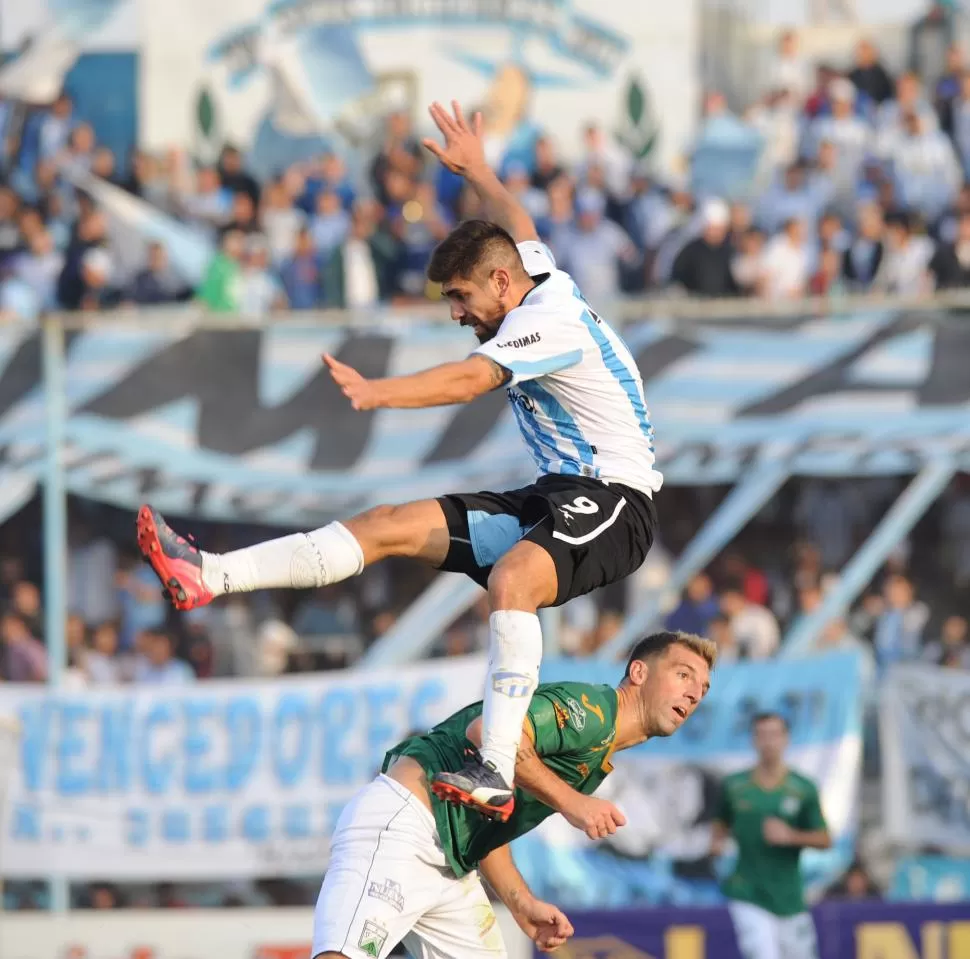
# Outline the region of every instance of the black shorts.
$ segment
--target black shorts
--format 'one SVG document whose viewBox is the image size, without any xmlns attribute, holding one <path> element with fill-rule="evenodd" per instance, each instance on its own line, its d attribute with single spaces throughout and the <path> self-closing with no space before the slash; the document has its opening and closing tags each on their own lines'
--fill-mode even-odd
<svg viewBox="0 0 970 959">
<path fill-rule="evenodd" d="M 444 510 L 451 540 L 447 558 L 440 568 L 444 571 L 464 573 L 484 587 L 494 563 L 521 539 L 542 546 L 553 557 L 558 577 L 557 605 L 628 576 L 641 566 L 653 541 L 657 511 L 647 494 L 625 486 L 577 476 L 552 474 L 541 477 L 535 484 L 514 491 L 447 495 L 437 499 Z"/>
</svg>

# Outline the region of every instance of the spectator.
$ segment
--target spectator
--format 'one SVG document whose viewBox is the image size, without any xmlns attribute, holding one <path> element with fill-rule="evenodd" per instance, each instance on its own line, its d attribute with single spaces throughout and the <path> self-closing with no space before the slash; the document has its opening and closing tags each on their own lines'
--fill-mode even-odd
<svg viewBox="0 0 970 959">
<path fill-rule="evenodd" d="M 701 211 L 702 232 L 700 236 L 688 242 L 675 259 L 672 272 L 672 282 L 681 286 L 690 293 L 701 296 L 722 297 L 734 295 L 739 291 L 732 272 L 732 251 L 727 241 L 730 214 L 727 204 L 720 200 L 709 200 Z"/>
<path fill-rule="evenodd" d="M 219 161 L 218 170 L 221 185 L 233 194 L 244 193 L 249 197 L 251 207 L 255 210 L 259 204 L 260 190 L 259 185 L 253 177 L 245 171 L 241 153 L 235 146 L 228 145 L 223 148 Z"/>
<path fill-rule="evenodd" d="M 43 229 L 29 239 L 29 251 L 21 254 L 17 257 L 13 267 L 14 274 L 29 287 L 40 311 L 47 311 L 55 308 L 57 284 L 64 265 L 64 255 L 54 248 L 53 237 Z"/>
<path fill-rule="evenodd" d="M 879 108 L 876 118 L 876 130 L 877 134 L 876 153 L 885 161 L 892 161 L 899 142 L 907 135 L 906 118 L 913 114 L 923 119 L 922 130 L 931 131 L 937 130 L 937 116 L 932 106 L 924 97 L 919 79 L 915 74 L 905 73 L 900 76 L 896 85 L 896 98 L 885 102 Z"/>
<path fill-rule="evenodd" d="M 52 160 L 60 155 L 67 145 L 72 127 L 73 104 L 70 97 L 63 92 L 55 101 L 41 123 L 39 133 L 39 157 L 41 161 Z"/>
<path fill-rule="evenodd" d="M 762 287 L 762 265 L 765 243 L 765 236 L 761 231 L 755 228 L 750 228 L 741 239 L 737 253 L 732 260 L 732 275 L 735 283 L 740 293 L 745 296 L 755 296 Z"/>
<path fill-rule="evenodd" d="M 81 260 L 81 273 L 82 289 L 80 309 L 87 311 L 99 311 L 117 306 L 121 298 L 120 292 L 112 283 L 115 266 L 110 254 L 104 247 L 95 247 L 86 251 Z"/>
<path fill-rule="evenodd" d="M 858 236 L 850 244 L 843 255 L 842 273 L 850 289 L 861 291 L 868 290 L 879 270 L 884 254 L 884 246 L 882 240 L 884 225 L 881 207 L 875 203 L 864 203 L 859 206 L 857 221 Z"/>
<path fill-rule="evenodd" d="M 223 227 L 223 231 L 231 230 L 240 232 L 246 235 L 251 235 L 260 232 L 260 225 L 257 215 L 257 207 L 249 192 L 242 190 L 233 193 L 229 222 Z"/>
<path fill-rule="evenodd" d="M 60 160 L 61 167 L 69 180 L 73 177 L 82 176 L 91 172 L 96 144 L 96 137 L 93 129 L 88 123 L 82 123 L 73 128 L 68 139 L 68 146 L 62 153 Z"/>
<path fill-rule="evenodd" d="M 945 51 L 953 45 L 954 37 L 954 5 L 952 0 L 930 0 L 926 14 L 915 22 L 910 31 L 909 67 L 915 74 L 925 77 L 932 77 L 939 64 L 944 63 Z"/>
<path fill-rule="evenodd" d="M 240 296 L 239 311 L 243 316 L 256 317 L 264 316 L 275 310 L 287 309 L 286 296 L 281 285 L 270 270 L 268 247 L 263 236 L 254 236 L 249 239 L 244 257 L 240 283 Z"/>
<path fill-rule="evenodd" d="M 940 634 L 940 638 L 927 644 L 923 652 L 923 658 L 935 665 L 966 669 L 970 669 L 970 639 L 968 639 L 968 621 L 964 616 L 950 615 L 943 623 Z"/>
<path fill-rule="evenodd" d="M 750 659 L 764 659 L 773 656 L 777 650 L 780 642 L 780 631 L 778 623 L 771 611 L 764 606 L 749 602 L 740 583 L 733 582 L 721 594 L 721 611 L 729 618 L 732 631 L 743 656 Z"/>
<path fill-rule="evenodd" d="M 0 263 L 14 255 L 20 246 L 21 241 L 20 228 L 18 224 L 19 200 L 16 194 L 7 187 L 0 187 Z"/>
<path fill-rule="evenodd" d="M 411 129 L 411 118 L 405 111 L 399 111 L 389 115 L 386 121 L 384 141 L 371 166 L 371 178 L 376 197 L 385 206 L 391 201 L 385 190 L 385 180 L 389 171 L 393 170 L 412 180 L 419 179 L 423 167 L 424 157 L 421 146 Z"/>
<path fill-rule="evenodd" d="M 718 651 L 718 664 L 735 664 L 742 656 L 732 625 L 731 619 L 722 613 L 717 613 L 710 621 L 708 631 L 703 635 L 709 635 L 710 639 L 716 643 Z"/>
<path fill-rule="evenodd" d="M 93 151 L 90 171 L 93 175 L 113 184 L 116 178 L 116 162 L 114 154 L 109 148 L 102 146 L 97 148 Z"/>
<path fill-rule="evenodd" d="M 843 264 L 842 257 L 837 249 L 827 248 L 822 251 L 818 267 L 811 280 L 809 293 L 814 296 L 838 296 L 846 291 L 846 284 L 842 272 Z"/>
<path fill-rule="evenodd" d="M 837 161 L 837 168 L 834 172 L 839 183 L 855 182 L 871 145 L 872 134 L 868 124 L 855 113 L 856 90 L 850 81 L 838 77 L 829 85 L 829 95 L 831 99 L 831 115 L 819 117 L 812 121 L 808 129 L 805 155 L 810 159 L 817 159 L 823 141 L 833 144 Z"/>
<path fill-rule="evenodd" d="M 809 64 L 800 53 L 797 32 L 789 29 L 782 32 L 779 40 L 775 59 L 772 65 L 770 87 L 770 91 L 784 91 L 792 100 L 803 101 L 811 90 L 811 72 Z"/>
<path fill-rule="evenodd" d="M 241 264 L 245 250 L 245 235 L 238 230 L 228 230 L 222 237 L 220 251 L 209 265 L 197 295 L 200 302 L 213 312 L 227 313 L 238 312 L 242 301 L 242 269 Z"/>
<path fill-rule="evenodd" d="M 320 258 L 315 247 L 310 230 L 304 227 L 297 235 L 293 252 L 283 263 L 281 271 L 282 284 L 290 308 L 299 310 L 314 309 L 320 306 L 322 301 Z"/>
<path fill-rule="evenodd" d="M 962 181 L 961 169 L 950 140 L 938 129 L 927 130 L 924 118 L 914 112 L 903 115 L 905 134 L 896 144 L 892 160 L 892 167 L 895 178 L 897 194 L 908 209 L 920 213 L 930 222 L 940 217 L 956 197 Z"/>
<path fill-rule="evenodd" d="M 266 234 L 273 264 L 277 267 L 293 254 L 297 236 L 307 223 L 306 214 L 294 205 L 282 181 L 276 181 L 265 188 L 263 195 L 260 216 L 261 225 Z"/>
<path fill-rule="evenodd" d="M 855 47 L 855 64 L 848 76 L 858 91 L 870 99 L 877 107 L 893 97 L 894 91 L 893 80 L 881 62 L 877 48 L 871 40 L 863 38 Z"/>
<path fill-rule="evenodd" d="M 416 187 L 413 198 L 403 205 L 400 216 L 392 222 L 392 229 L 402 245 L 398 265 L 398 283 L 403 293 L 418 297 L 424 296 L 427 281 L 425 271 L 434 247 L 447 236 L 453 225 L 452 217 L 439 201 L 433 183 L 422 183 Z"/>
<path fill-rule="evenodd" d="M 153 242 L 148 246 L 148 261 L 145 269 L 137 272 L 128 295 L 136 304 L 149 306 L 188 301 L 192 296 L 192 289 L 176 276 L 169 264 L 167 251 L 161 243 Z"/>
<path fill-rule="evenodd" d="M 350 227 L 350 217 L 343 207 L 340 196 L 335 191 L 324 191 L 317 196 L 316 212 L 309 224 L 315 246 L 321 256 L 326 258 L 346 240 Z M 388 179 L 393 183 L 394 178 L 393 174 L 388 174 Z"/>
<path fill-rule="evenodd" d="M 929 265 L 929 270 L 933 277 L 936 289 L 970 288 L 970 212 L 966 212 L 958 219 L 958 230 L 955 242 L 938 244 Z"/>
<path fill-rule="evenodd" d="M 182 209 L 189 218 L 199 224 L 219 231 L 231 221 L 233 209 L 233 193 L 221 184 L 218 172 L 214 167 L 202 167 L 196 174 L 194 191 L 181 196 L 179 203 Z"/>
<path fill-rule="evenodd" d="M 121 679 L 120 664 L 116 657 L 118 652 L 119 640 L 117 626 L 110 621 L 99 625 L 93 630 L 90 647 L 84 658 L 84 668 L 90 685 L 114 685 L 119 683 Z"/>
<path fill-rule="evenodd" d="M 719 608 L 718 600 L 713 593 L 713 587 L 710 577 L 705 573 L 700 573 L 691 578 L 686 588 L 684 596 L 676 609 L 669 614 L 665 622 L 665 628 L 672 631 L 681 631 L 706 636 L 710 622 L 717 616 Z"/>
<path fill-rule="evenodd" d="M 809 259 L 806 247 L 807 229 L 804 221 L 793 218 L 785 223 L 783 231 L 766 245 L 762 261 L 762 277 L 761 294 L 769 299 L 778 300 L 799 298 L 807 294 Z"/>
<path fill-rule="evenodd" d="M 163 630 L 143 632 L 139 638 L 140 654 L 135 666 L 134 681 L 141 684 L 152 685 L 184 685 L 195 680 L 195 674 L 187 663 L 174 657 L 174 649 L 171 636 Z"/>
<path fill-rule="evenodd" d="M 389 299 L 395 290 L 394 270 L 399 256 L 399 243 L 379 226 L 379 209 L 372 202 L 362 201 L 354 205 L 350 232 L 345 242 L 335 249 L 324 264 L 322 282 L 324 305 L 333 307 L 361 309 Z"/>
<path fill-rule="evenodd" d="M 25 619 L 9 608 L 0 618 L 0 639 L 3 645 L 3 673 L 8 680 L 14 682 L 43 682 L 47 680 L 48 672 L 48 664 L 46 648 L 31 634 Z"/>
<path fill-rule="evenodd" d="M 947 49 L 945 70 L 936 83 L 934 97 L 934 106 L 941 120 L 953 99 L 960 93 L 962 79 L 965 69 L 964 60 L 961 48 L 956 45 L 952 45 Z"/>
<path fill-rule="evenodd" d="M 540 136 L 535 142 L 535 164 L 531 176 L 532 187 L 545 192 L 552 183 L 565 175 L 565 170 L 558 161 L 553 141 L 548 136 Z"/>
<path fill-rule="evenodd" d="M 587 299 L 598 304 L 604 304 L 616 299 L 619 293 L 619 269 L 621 261 L 631 265 L 639 260 L 639 256 L 630 238 L 619 225 L 603 217 L 606 201 L 602 193 L 589 189 L 579 190 L 576 201 L 577 216 L 576 223 L 564 229 L 555 242 L 554 251 L 562 269 L 571 274 Z"/>
<path fill-rule="evenodd" d="M 886 249 L 881 268 L 871 286 L 876 291 L 909 296 L 925 294 L 931 290 L 931 280 L 928 268 L 935 251 L 933 243 L 928 237 L 914 235 L 912 218 L 906 213 L 897 212 L 886 217 Z"/>
<path fill-rule="evenodd" d="M 929 611 L 925 604 L 916 599 L 913 585 L 909 578 L 900 573 L 888 577 L 883 589 L 885 608 L 876 621 L 874 640 L 877 665 L 881 673 L 894 663 L 915 660 L 919 655 L 923 631 L 929 618 Z"/>
<path fill-rule="evenodd" d="M 40 591 L 36 585 L 28 580 L 22 579 L 15 583 L 11 592 L 11 601 L 12 611 L 21 618 L 32 635 L 43 639 L 44 620 L 42 608 Z"/>
<path fill-rule="evenodd" d="M 878 888 L 859 860 L 854 860 L 840 882 L 831 888 L 826 894 L 826 900 L 844 900 L 861 901 L 881 898 Z"/>
<path fill-rule="evenodd" d="M 581 183 L 585 182 L 595 189 L 601 189 L 612 196 L 621 196 L 625 194 L 631 170 L 631 162 L 628 153 L 617 144 L 612 137 L 607 136 L 600 124 L 594 122 L 586 125 L 583 132 L 584 155 L 577 171 L 577 180 Z M 605 181 L 601 184 L 595 184 L 588 181 L 592 170 L 601 170 Z"/>
<path fill-rule="evenodd" d="M 780 181 L 767 189 L 758 203 L 757 217 L 758 225 L 769 234 L 774 233 L 792 218 L 799 218 L 809 223 L 816 223 L 820 212 L 820 193 L 809 184 L 807 178 L 807 168 L 805 162 L 796 162 L 786 168 Z"/>
<path fill-rule="evenodd" d="M 88 251 L 99 248 L 103 250 L 107 241 L 107 226 L 102 214 L 93 208 L 82 213 L 78 221 L 75 234 L 71 240 L 65 254 L 63 267 L 57 285 L 57 301 L 65 310 L 79 310 L 87 290 L 87 283 L 84 275 L 83 260 Z"/>
</svg>

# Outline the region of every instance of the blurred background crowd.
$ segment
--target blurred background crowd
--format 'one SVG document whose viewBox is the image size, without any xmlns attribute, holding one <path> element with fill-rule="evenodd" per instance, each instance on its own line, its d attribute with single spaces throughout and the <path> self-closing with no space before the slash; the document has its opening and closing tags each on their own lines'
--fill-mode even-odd
<svg viewBox="0 0 970 959">
<path fill-rule="evenodd" d="M 889 71 L 873 41 L 860 40 L 850 63 L 814 63 L 801 53 L 796 32 L 784 32 L 778 43 L 766 93 L 737 113 L 716 89 L 704 93 L 700 124 L 677 174 L 659 174 L 650 160 L 634 160 L 599 121 L 582 123 L 582 156 L 567 163 L 554 139 L 542 133 L 510 151 L 499 141 L 489 151 L 505 182 L 530 211 L 557 258 L 596 303 L 663 290 L 708 297 L 756 296 L 773 300 L 867 291 L 915 295 L 967 285 L 970 265 L 970 63 L 945 31 L 929 57 L 916 42 L 909 70 Z M 181 150 L 116 157 L 65 94 L 48 107 L 22 110 L 0 102 L 4 186 L 0 190 L 0 308 L 28 319 L 48 309 L 89 310 L 128 305 L 148 306 L 197 300 L 211 310 L 259 316 L 276 309 L 360 308 L 379 303 L 419 302 L 435 295 L 423 276 L 429 252 L 459 219 L 477 214 L 475 198 L 420 147 L 425 126 L 406 112 L 390 113 L 366 163 L 329 152 L 257 181 L 239 150 L 228 144 L 212 165 L 199 164 Z M 105 218 L 87 194 L 71 186 L 78 174 L 93 174 L 200 230 L 219 247 L 196 289 L 173 268 L 164 245 L 154 244 L 136 271 L 116 257 Z"/>
</svg>

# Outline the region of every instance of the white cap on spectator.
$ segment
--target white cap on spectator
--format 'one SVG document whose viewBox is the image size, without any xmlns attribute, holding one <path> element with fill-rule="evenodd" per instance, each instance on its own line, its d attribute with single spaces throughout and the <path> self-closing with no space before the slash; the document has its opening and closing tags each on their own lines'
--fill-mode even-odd
<svg viewBox="0 0 970 959">
<path fill-rule="evenodd" d="M 833 101 L 853 103 L 856 98 L 856 89 L 853 83 L 849 80 L 843 77 L 837 77 L 830 82 L 828 90 L 829 94 Z"/>
<path fill-rule="evenodd" d="M 704 202 L 701 213 L 703 223 L 705 227 L 722 226 L 728 225 L 730 221 L 730 209 L 727 203 L 719 198 L 710 198 Z"/>
</svg>

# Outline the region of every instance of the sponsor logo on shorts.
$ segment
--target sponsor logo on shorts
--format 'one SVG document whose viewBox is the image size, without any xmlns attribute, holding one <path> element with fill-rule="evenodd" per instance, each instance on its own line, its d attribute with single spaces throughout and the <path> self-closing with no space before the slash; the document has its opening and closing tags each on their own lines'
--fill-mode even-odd
<svg viewBox="0 0 970 959">
<path fill-rule="evenodd" d="M 534 688 L 534 683 L 531 677 L 526 674 L 506 671 L 494 673 L 492 679 L 492 688 L 497 692 L 511 698 L 523 698 L 531 695 Z"/>
<path fill-rule="evenodd" d="M 404 907 L 404 899 L 402 889 L 398 883 L 386 878 L 382 883 L 373 880 L 369 886 L 367 895 L 372 898 L 378 899 L 388 904 L 398 912 L 402 912 Z"/>
<path fill-rule="evenodd" d="M 575 699 L 569 698 L 566 704 L 568 708 L 571 720 L 574 727 L 581 732 L 584 730 L 586 723 L 586 711 Z"/>
<path fill-rule="evenodd" d="M 532 333 L 521 337 L 502 342 L 496 342 L 496 348 L 520 348 L 541 342 L 541 335 L 538 333 Z"/>
<path fill-rule="evenodd" d="M 358 942 L 359 948 L 367 955 L 378 959 L 388 936 L 388 931 L 376 922 L 366 920 Z"/>
</svg>

